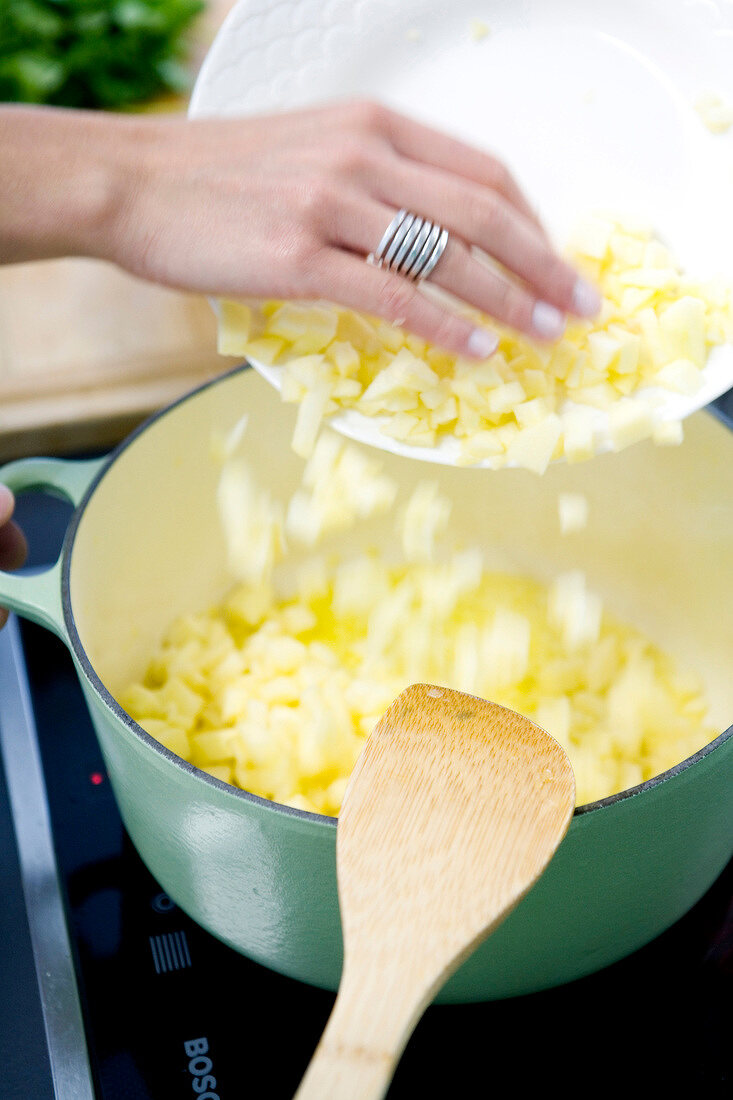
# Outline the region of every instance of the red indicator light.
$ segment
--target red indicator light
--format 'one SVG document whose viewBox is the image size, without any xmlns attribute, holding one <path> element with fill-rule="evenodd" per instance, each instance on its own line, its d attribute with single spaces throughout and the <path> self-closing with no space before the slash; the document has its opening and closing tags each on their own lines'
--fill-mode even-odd
<svg viewBox="0 0 733 1100">
<path fill-rule="evenodd" d="M 97 786 L 101 785 L 104 781 L 105 777 L 103 773 L 95 771 L 90 774 L 89 778 L 92 785 Z"/>
</svg>

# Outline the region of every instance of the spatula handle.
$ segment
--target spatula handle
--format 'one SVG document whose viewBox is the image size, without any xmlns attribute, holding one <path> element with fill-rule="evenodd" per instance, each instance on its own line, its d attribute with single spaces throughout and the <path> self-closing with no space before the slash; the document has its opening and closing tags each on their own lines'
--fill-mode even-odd
<svg viewBox="0 0 733 1100">
<path fill-rule="evenodd" d="M 332 1013 L 294 1100 L 381 1100 L 387 1092 L 398 1061 L 407 1042 L 429 999 L 408 983 L 400 987 L 383 972 L 366 973 L 360 965 L 344 973 Z"/>
<path fill-rule="evenodd" d="M 360 1057 L 358 1051 L 342 1050 L 335 1044 L 321 1045 L 317 1049 L 295 1096 L 295 1100 L 381 1100 L 386 1095 L 395 1069 L 396 1059 L 391 1058 L 385 1063 Z"/>
</svg>

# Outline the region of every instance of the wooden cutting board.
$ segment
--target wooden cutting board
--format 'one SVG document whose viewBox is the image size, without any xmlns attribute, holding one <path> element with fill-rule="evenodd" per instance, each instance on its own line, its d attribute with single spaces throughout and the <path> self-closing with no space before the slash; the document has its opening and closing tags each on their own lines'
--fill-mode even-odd
<svg viewBox="0 0 733 1100">
<path fill-rule="evenodd" d="M 65 453 L 110 446 L 146 416 L 236 362 L 216 353 L 216 322 L 207 299 L 148 284 L 102 262 L 83 259 L 64 259 L 0 267 L 0 462 L 26 454 Z M 191 67 L 196 71 L 233 0 L 211 0 L 196 27 Z M 185 99 L 160 101 L 160 109 L 185 110 Z"/>
</svg>

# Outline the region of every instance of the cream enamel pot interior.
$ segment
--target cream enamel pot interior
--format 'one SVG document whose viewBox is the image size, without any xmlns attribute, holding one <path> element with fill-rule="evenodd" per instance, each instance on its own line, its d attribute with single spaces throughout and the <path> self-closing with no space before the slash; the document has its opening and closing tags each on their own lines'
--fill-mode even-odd
<svg viewBox="0 0 733 1100">
<path fill-rule="evenodd" d="M 342 959 L 335 868 L 335 820 L 273 804 L 215 780 L 158 746 L 115 702 L 115 693 L 142 671 L 154 646 L 174 615 L 215 603 L 230 584 L 215 503 L 218 468 L 211 450 L 212 433 L 229 430 L 245 411 L 250 414 L 245 448 L 262 481 L 284 498 L 299 482 L 302 464 L 288 447 L 295 415 L 253 371 L 241 368 L 204 387 L 150 420 L 103 462 L 23 459 L 0 470 L 0 479 L 15 489 L 46 488 L 77 504 L 58 564 L 40 576 L 0 574 L 0 602 L 59 633 L 71 650 L 122 816 L 134 844 L 163 889 L 200 924 L 237 950 L 286 975 L 335 990 Z M 546 578 L 563 569 L 580 566 L 609 609 L 644 630 L 667 650 L 704 675 L 718 729 L 726 730 L 733 716 L 733 621 L 726 604 L 733 566 L 733 433 L 706 410 L 689 419 L 681 448 L 656 448 L 647 442 L 575 467 L 558 463 L 541 478 L 522 470 L 492 471 L 435 467 L 435 476 L 454 501 L 454 519 L 469 540 L 481 542 L 491 566 Z M 458 1002 L 513 996 L 567 982 L 615 961 L 649 941 L 681 916 L 710 886 L 733 854 L 733 728 L 692 758 L 641 787 L 576 810 L 569 831 L 544 876 L 498 930 L 461 967 L 439 996 L 441 1001 Z M 559 490 L 582 491 L 590 503 L 588 528 L 570 539 L 559 534 L 557 499 Z M 405 491 L 426 473 L 423 464 L 384 454 L 384 466 Z M 388 537 L 389 526 L 375 521 L 356 537 L 368 544 Z"/>
</svg>

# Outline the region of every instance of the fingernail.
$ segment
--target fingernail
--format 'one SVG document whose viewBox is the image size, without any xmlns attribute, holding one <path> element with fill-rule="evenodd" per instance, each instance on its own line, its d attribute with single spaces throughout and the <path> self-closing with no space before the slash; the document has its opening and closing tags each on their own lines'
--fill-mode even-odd
<svg viewBox="0 0 733 1100">
<path fill-rule="evenodd" d="M 596 287 L 583 278 L 578 278 L 575 284 L 572 295 L 572 309 L 579 316 L 588 318 L 596 316 L 600 311 L 602 304 L 602 298 Z"/>
<path fill-rule="evenodd" d="M 0 517 L 3 517 L 11 513 L 14 505 L 14 498 L 12 493 L 4 484 L 0 484 Z"/>
<path fill-rule="evenodd" d="M 498 336 L 490 331 L 480 328 L 475 328 L 469 337 L 467 345 L 468 350 L 471 355 L 477 358 L 488 358 L 497 350 L 499 342 Z"/>
<path fill-rule="evenodd" d="M 546 339 L 558 339 L 565 330 L 565 317 L 558 309 L 542 301 L 538 301 L 535 305 L 532 314 L 532 327 L 539 336 Z"/>
</svg>

